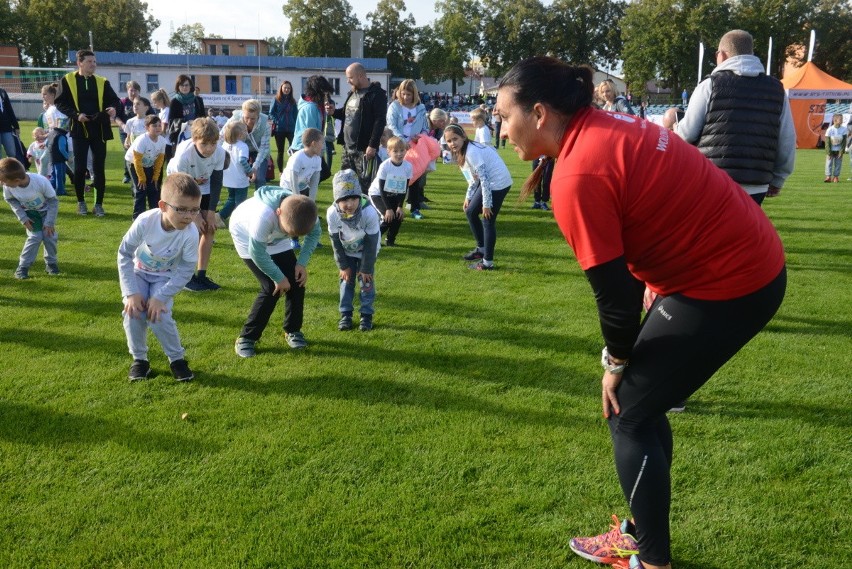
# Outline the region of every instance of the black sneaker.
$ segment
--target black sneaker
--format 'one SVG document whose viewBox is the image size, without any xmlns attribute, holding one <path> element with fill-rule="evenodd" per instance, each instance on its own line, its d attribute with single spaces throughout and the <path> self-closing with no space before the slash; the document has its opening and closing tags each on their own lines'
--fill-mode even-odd
<svg viewBox="0 0 852 569">
<path fill-rule="evenodd" d="M 30 278 L 28 273 L 29 269 L 28 267 L 18 266 L 14 274 L 14 277 L 19 280 L 25 280 Z"/>
<path fill-rule="evenodd" d="M 55 263 L 47 263 L 45 267 L 45 272 L 49 275 L 57 275 L 61 274 L 57 264 Z"/>
<path fill-rule="evenodd" d="M 128 377 L 131 382 L 143 380 L 147 379 L 150 374 L 150 363 L 146 360 L 137 360 L 134 361 L 129 370 Z"/>
<path fill-rule="evenodd" d="M 475 248 L 468 253 L 463 256 L 463 260 L 470 261 L 479 260 L 484 258 L 484 253 L 477 248 Z"/>
<path fill-rule="evenodd" d="M 362 314 L 360 320 L 360 324 L 359 329 L 363 332 L 371 331 L 373 328 L 373 314 Z"/>
<path fill-rule="evenodd" d="M 197 276 L 193 275 L 189 282 L 184 286 L 184 290 L 195 292 L 201 292 L 209 290 L 202 282 Z"/>
<path fill-rule="evenodd" d="M 353 325 L 351 313 L 343 313 L 338 323 L 338 331 L 347 331 L 352 330 Z"/>
<path fill-rule="evenodd" d="M 193 380 L 194 375 L 187 362 L 184 358 L 171 362 L 170 367 L 175 380 L 183 382 Z"/>
<path fill-rule="evenodd" d="M 198 277 L 198 281 L 204 286 L 206 290 L 218 290 L 222 287 L 213 281 L 206 275 L 202 277 Z"/>
</svg>

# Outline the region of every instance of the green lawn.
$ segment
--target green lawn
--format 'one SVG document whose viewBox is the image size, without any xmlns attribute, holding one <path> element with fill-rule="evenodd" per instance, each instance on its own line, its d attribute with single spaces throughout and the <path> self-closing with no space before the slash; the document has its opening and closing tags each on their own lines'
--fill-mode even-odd
<svg viewBox="0 0 852 569">
<path fill-rule="evenodd" d="M 592 292 L 550 215 L 509 198 L 500 215 L 495 272 L 470 272 L 460 257 L 473 244 L 461 207 L 465 183 L 457 168 L 440 164 L 426 188 L 433 205 L 423 221 L 405 220 L 396 248 L 383 248 L 377 264 L 376 328 L 372 333 L 337 332 L 337 274 L 326 235 L 310 266 L 304 330 L 311 347 L 296 354 L 282 341 L 282 302 L 252 360 L 236 358 L 232 345 L 255 294 L 256 282 L 234 252 L 227 231 L 218 232 L 209 274 L 224 287 L 219 292 L 178 295 L 174 311 L 196 380 L 186 385 L 173 381 L 160 347 L 151 336 L 152 380 L 130 385 L 115 254 L 132 212 L 130 191 L 121 180 L 118 142 L 112 142 L 105 219 L 76 216 L 74 198 L 63 198 L 58 223 L 60 277 L 47 277 L 37 261 L 27 282 L 12 279 L 25 233 L 4 203 L 0 224 L 0 567 L 274 567 L 593 568 L 568 550 L 569 537 L 606 530 L 610 513 L 628 513 L 614 474 L 609 436 L 600 412 L 600 334 Z M 852 250 L 852 181 L 831 185 L 822 183 L 823 152 L 799 151 L 796 171 L 779 197 L 764 204 L 788 248 L 789 285 L 787 299 L 772 324 L 690 400 L 686 413 L 672 417 L 675 445 L 672 527 L 675 568 L 838 567 L 848 563 L 850 493 L 850 409 Z M 514 197 L 529 169 L 509 148 L 500 151 L 515 176 Z M 331 201 L 328 181 L 321 186 L 321 210 Z"/>
</svg>

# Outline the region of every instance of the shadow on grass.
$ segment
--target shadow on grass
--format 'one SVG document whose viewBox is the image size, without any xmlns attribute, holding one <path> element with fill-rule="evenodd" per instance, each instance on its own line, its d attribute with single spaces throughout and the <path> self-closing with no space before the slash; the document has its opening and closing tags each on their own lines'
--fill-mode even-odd
<svg viewBox="0 0 852 569">
<path fill-rule="evenodd" d="M 208 387 L 239 390 L 260 395 L 273 395 L 317 398 L 335 400 L 354 401 L 370 405 L 382 404 L 421 408 L 441 412 L 459 412 L 494 416 L 516 423 L 562 427 L 572 425 L 576 428 L 587 425 L 595 419 L 584 412 L 575 414 L 568 408 L 557 411 L 547 411 L 517 406 L 503 405 L 436 386 L 365 377 L 323 375 L 317 377 L 262 381 L 244 377 L 228 377 L 207 372 L 196 377 L 195 382 Z"/>
<path fill-rule="evenodd" d="M 54 331 L 13 329 L 0 328 L 0 341 L 8 346 L 13 345 L 19 345 L 26 348 L 23 353 L 31 349 L 43 349 L 48 351 L 78 353 L 84 348 L 88 351 L 96 349 L 113 357 L 117 353 L 126 353 L 127 347 L 124 336 L 120 331 L 115 338 L 98 337 L 95 341 L 83 335 L 72 335 L 60 333 Z M 117 326 L 121 331 L 121 318 L 117 316 Z"/>
<path fill-rule="evenodd" d="M 117 443 L 138 452 L 162 452 L 188 456 L 216 452 L 220 448 L 201 438 L 196 439 L 178 435 L 168 435 L 147 430 L 137 430 L 117 421 L 53 410 L 43 407 L 0 400 L 0 415 L 3 419 L 0 423 L 0 439 L 14 443 L 51 446 L 80 444 L 98 445 L 108 441 Z"/>
<path fill-rule="evenodd" d="M 726 416 L 740 418 L 768 420 L 773 419 L 784 419 L 798 422 L 803 421 L 819 426 L 830 425 L 837 427 L 848 429 L 852 428 L 852 417 L 848 409 L 839 405 L 835 408 L 798 402 L 758 400 L 747 401 L 737 400 L 721 400 L 711 403 L 697 399 L 689 399 L 688 410 L 690 414 L 701 415 Z"/>
<path fill-rule="evenodd" d="M 830 335 L 836 335 L 844 337 L 849 337 L 852 333 L 852 322 L 843 320 L 830 320 L 813 318 L 797 317 L 779 314 L 765 327 L 764 331 L 789 334 Z"/>
</svg>

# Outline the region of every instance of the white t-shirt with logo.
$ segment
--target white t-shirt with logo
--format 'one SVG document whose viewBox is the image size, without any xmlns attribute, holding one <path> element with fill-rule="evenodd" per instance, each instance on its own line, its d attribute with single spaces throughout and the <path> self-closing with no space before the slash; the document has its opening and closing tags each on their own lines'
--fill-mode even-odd
<svg viewBox="0 0 852 569">
<path fill-rule="evenodd" d="M 376 177 L 373 181 L 369 189 L 369 195 L 381 195 L 379 180 L 385 180 L 384 191 L 390 194 L 404 194 L 407 190 L 409 181 L 413 175 L 413 169 L 411 164 L 405 160 L 399 165 L 394 165 L 390 158 L 381 163 L 378 169 Z"/>
<path fill-rule="evenodd" d="M 152 140 L 146 133 L 144 135 L 136 137 L 127 151 L 125 155 L 125 161 L 132 163 L 134 162 L 134 153 L 142 154 L 142 165 L 146 168 L 153 167 L 156 160 L 159 155 L 164 154 L 168 142 L 166 137 L 159 135 L 156 141 Z"/>
<path fill-rule="evenodd" d="M 202 195 L 210 195 L 210 178 L 214 171 L 224 170 L 225 161 L 227 154 L 221 147 L 217 147 L 213 154 L 207 158 L 203 157 L 196 149 L 192 139 L 188 139 L 177 145 L 174 158 L 169 163 L 166 173 L 171 174 L 180 172 L 185 173 L 193 177 L 200 187 Z"/>
</svg>

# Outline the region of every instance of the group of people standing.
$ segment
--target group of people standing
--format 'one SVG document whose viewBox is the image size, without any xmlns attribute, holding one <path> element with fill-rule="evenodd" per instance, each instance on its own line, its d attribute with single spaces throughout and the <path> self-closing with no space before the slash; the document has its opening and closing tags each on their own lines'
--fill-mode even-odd
<svg viewBox="0 0 852 569">
<path fill-rule="evenodd" d="M 521 194 L 530 195 L 550 171 L 554 216 L 594 292 L 603 339 L 601 401 L 613 443 L 616 472 L 631 514 L 602 535 L 571 539 L 570 548 L 584 558 L 626 569 L 670 569 L 670 513 L 673 442 L 666 411 L 699 389 L 770 321 L 783 300 L 786 284 L 785 254 L 778 234 L 758 204 L 758 194 L 780 187 L 792 168 L 787 139 L 788 103 L 777 81 L 755 70 L 750 35 L 737 29 L 720 39 L 716 70 L 697 90 L 678 135 L 626 113 L 608 84 L 599 89 L 605 109 L 596 108 L 592 70 L 547 57 L 533 57 L 517 63 L 500 82 L 496 110 L 501 136 L 509 140 L 522 160 L 541 159 Z M 231 119 L 256 134 L 255 165 L 269 157 L 268 115 L 274 124 L 280 170 L 284 141 L 290 142 L 289 153 L 307 155 L 299 172 L 282 177 L 282 187 L 262 187 L 233 211 L 230 227 L 237 251 L 262 287 L 234 348 L 240 357 L 251 357 L 281 293 L 287 297 L 285 327 L 291 348 L 308 345 L 299 329 L 307 263 L 320 237 L 316 206 L 310 194 L 323 168 L 319 164 L 330 119 L 340 120 L 341 169 L 333 181 L 333 202 L 326 214 L 341 283 L 339 330 L 352 329 L 353 279 L 361 282 L 361 330 L 372 329 L 373 268 L 383 226 L 388 229 L 401 212 L 401 197 L 413 185 L 403 159 L 406 147 L 422 136 L 435 136 L 439 120 L 428 118 L 412 83 L 403 83 L 390 107 L 382 86 L 369 81 L 362 65 L 354 63 L 345 71 L 351 90 L 341 108 L 329 110 L 330 84 L 320 76 L 311 77 L 297 102 L 291 85 L 283 84 L 267 116 L 256 107 L 245 107 Z M 191 123 L 187 141 L 179 142 L 157 207 L 139 216 L 122 242 L 119 254 L 128 344 L 134 358 L 130 379 L 144 379 L 150 372 L 143 332 L 149 321 L 168 354 L 176 380 L 192 379 L 168 312 L 175 293 L 191 280 L 192 268 L 202 253 L 197 241 L 208 232 L 229 154 L 217 146 L 218 130 L 208 122 L 190 81 L 178 81 L 179 93 L 169 106 L 169 134 L 186 132 L 179 123 Z M 443 137 L 468 183 L 463 205 L 477 246 L 464 257 L 478 270 L 493 269 L 494 222 L 511 186 L 511 176 L 493 146 L 470 140 L 461 126 L 443 123 Z M 91 147 L 99 198 L 103 197 L 103 158 L 119 100 L 106 81 L 94 76 L 94 55 L 78 54 L 79 72 L 64 76 L 56 107 L 70 117 L 78 173 Z M 748 101 L 752 110 L 756 93 L 760 102 L 746 135 L 732 131 L 733 110 Z M 25 174 L 6 162 L 0 165 L 0 179 L 9 195 L 31 183 Z M 742 168 L 737 157 L 758 148 L 749 168 Z M 265 166 L 249 169 L 257 185 L 264 184 Z M 18 215 L 29 231 L 35 228 L 23 205 Z M 386 156 L 374 170 L 387 126 Z M 305 238 L 297 258 L 292 238 Z M 41 220 L 46 228 L 54 219 L 49 212 Z M 78 198 L 82 202 L 82 188 L 74 177 Z"/>
</svg>

